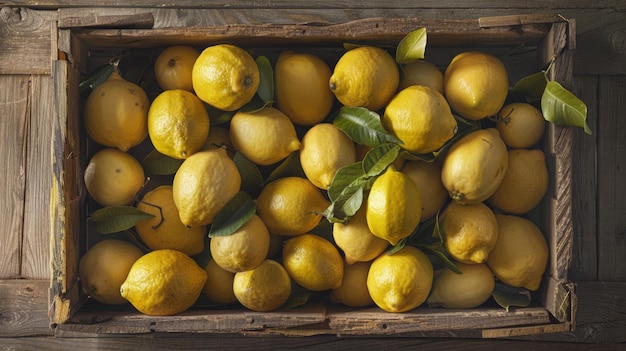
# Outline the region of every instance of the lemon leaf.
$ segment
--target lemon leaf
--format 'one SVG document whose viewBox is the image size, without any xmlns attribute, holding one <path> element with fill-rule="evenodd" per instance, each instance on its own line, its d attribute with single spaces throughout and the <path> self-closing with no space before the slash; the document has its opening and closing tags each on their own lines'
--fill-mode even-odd
<svg viewBox="0 0 626 351">
<path fill-rule="evenodd" d="M 209 116 L 210 124 L 211 126 L 223 124 L 229 122 L 232 118 L 236 111 L 224 111 L 216 108 L 206 103 L 203 103 L 207 112 Z"/>
<path fill-rule="evenodd" d="M 426 28 L 419 28 L 419 29 L 412 31 L 405 36 L 399 43 L 396 50 L 396 57 L 395 59 L 398 64 L 405 64 L 419 60 L 424 58 L 425 51 L 427 40 L 427 33 Z"/>
<path fill-rule="evenodd" d="M 322 214 L 330 223 L 345 223 L 356 213 L 361 206 L 364 197 L 363 194 L 367 184 L 367 180 L 363 178 L 358 178 L 348 186 L 344 188 L 335 201 L 333 200 L 329 206 Z"/>
<path fill-rule="evenodd" d="M 386 131 L 382 125 L 380 117 L 377 113 L 362 107 L 353 107 L 343 106 L 338 111 L 333 120 L 333 124 L 349 136 L 354 141 L 359 144 L 370 146 L 375 146 L 387 142 L 400 143 L 400 140 Z"/>
<path fill-rule="evenodd" d="M 327 191 L 329 197 L 331 201 L 335 201 L 348 186 L 361 178 L 365 177 L 365 171 L 364 173 L 362 162 L 357 162 L 342 167 L 337 170 Z"/>
<path fill-rule="evenodd" d="M 525 77 L 521 78 L 513 87 L 511 91 L 512 94 L 516 94 L 524 96 L 528 102 L 539 100 L 541 97 L 548 81 L 546 77 L 545 71 L 541 71 Z"/>
<path fill-rule="evenodd" d="M 273 169 L 265 181 L 265 184 L 282 177 L 292 176 L 296 176 L 305 178 L 306 176 L 303 171 L 300 162 L 299 155 L 299 151 L 294 151 L 284 160 L 275 168 Z"/>
<path fill-rule="evenodd" d="M 373 177 L 378 175 L 385 171 L 389 165 L 393 163 L 398 157 L 400 150 L 400 145 L 393 143 L 386 143 L 377 146 L 367 152 L 362 162 L 363 170 L 367 177 Z"/>
<path fill-rule="evenodd" d="M 270 62 L 268 58 L 264 56 L 260 56 L 255 59 L 255 61 L 259 69 L 260 76 L 260 80 L 258 90 L 257 88 L 257 93 L 261 99 L 265 102 L 272 102 L 274 98 L 274 75 L 272 67 Z"/>
<path fill-rule="evenodd" d="M 155 217 L 155 216 L 142 211 L 133 206 L 110 206 L 108 207 L 104 207 L 93 212 L 89 218 L 96 223 L 95 224 L 96 231 L 102 234 L 108 234 L 120 232 L 134 227 L 137 222 Z"/>
<path fill-rule="evenodd" d="M 289 297 L 285 303 L 283 304 L 282 308 L 289 309 L 304 305 L 310 300 L 312 296 L 312 292 L 304 288 L 297 284 L 292 281 L 292 290 Z"/>
<path fill-rule="evenodd" d="M 218 213 L 214 219 L 208 234 L 209 238 L 220 236 L 226 236 L 230 235 L 240 228 L 244 224 L 256 213 L 256 206 L 250 195 L 240 190 L 233 198 L 232 197 Z"/>
<path fill-rule="evenodd" d="M 170 175 L 175 174 L 178 169 L 184 160 L 182 160 L 173 158 L 169 156 L 165 155 L 161 153 L 156 150 L 153 150 L 146 156 L 141 160 L 141 164 L 147 174 L 158 175 Z"/>
<path fill-rule="evenodd" d="M 453 272 L 459 274 L 463 273 L 457 268 L 455 264 L 450 258 L 445 250 L 442 246 L 431 245 L 429 246 L 422 246 L 425 250 L 431 253 L 435 258 L 442 263 L 437 262 L 435 259 L 431 259 L 432 262 L 435 269 L 438 269 L 442 264 Z"/>
<path fill-rule="evenodd" d="M 79 93 L 82 95 L 88 93 L 94 89 L 100 84 L 106 81 L 114 70 L 114 64 L 106 64 L 99 67 L 91 74 L 85 79 L 79 83 Z"/>
<path fill-rule="evenodd" d="M 557 125 L 564 125 L 584 128 L 585 133 L 592 134 L 590 129 L 586 122 L 587 114 L 587 107 L 581 100 L 556 81 L 549 81 L 546 85 L 545 89 L 541 98 L 541 108 L 545 119 Z"/>
<path fill-rule="evenodd" d="M 243 191 L 255 198 L 259 195 L 264 185 L 262 176 L 257 165 L 244 156 L 239 152 L 238 152 L 233 156 L 233 160 L 238 169 L 241 176 L 241 191 Z"/>
<path fill-rule="evenodd" d="M 531 301 L 531 297 L 530 293 L 526 290 L 521 288 L 517 288 L 511 287 L 501 283 L 496 283 L 495 287 L 492 293 L 492 296 L 498 305 L 506 309 L 508 313 L 510 307 L 525 307 L 529 306 Z"/>
<path fill-rule="evenodd" d="M 389 247 L 386 251 L 386 254 L 389 255 L 393 254 L 397 252 L 401 249 L 406 246 L 409 241 L 409 238 L 407 237 L 402 239 L 394 246 Z"/>
</svg>

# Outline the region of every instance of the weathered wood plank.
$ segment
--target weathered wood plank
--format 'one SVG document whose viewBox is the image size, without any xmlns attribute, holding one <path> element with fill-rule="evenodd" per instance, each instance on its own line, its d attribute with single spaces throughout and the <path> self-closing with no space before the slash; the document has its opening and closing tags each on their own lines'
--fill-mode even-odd
<svg viewBox="0 0 626 351">
<path fill-rule="evenodd" d="M 29 90 L 29 76 L 15 75 L 0 75 L 0 107 L 3 112 L 0 116 L 0 157 L 3 161 L 5 175 L 0 181 L 0 192 L 3 196 L 3 201 L 0 201 L 0 240 L 4 252 L 0 256 L 0 279 L 21 277 L 23 219 L 24 212 L 26 152 L 28 141 L 28 122 L 30 117 Z"/>
<path fill-rule="evenodd" d="M 601 76 L 599 82 L 599 90 L 598 115 L 602 122 L 598 127 L 597 163 L 598 185 L 598 214 L 597 225 L 599 258 L 598 267 L 598 279 L 602 281 L 626 281 L 626 266 L 624 256 L 626 252 L 626 191 L 626 140 L 625 136 L 626 126 L 626 120 L 622 117 L 626 108 L 626 76 Z"/>
<path fill-rule="evenodd" d="M 40 335 L 52 335 L 53 331 L 49 326 L 47 295 L 49 285 L 49 281 L 45 280 L 0 280 L 0 340 L 5 337 L 10 337 Z"/>
</svg>

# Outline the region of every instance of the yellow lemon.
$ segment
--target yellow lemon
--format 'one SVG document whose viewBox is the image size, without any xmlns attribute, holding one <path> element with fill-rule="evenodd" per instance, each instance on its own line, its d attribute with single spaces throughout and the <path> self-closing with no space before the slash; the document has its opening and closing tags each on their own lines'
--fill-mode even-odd
<svg viewBox="0 0 626 351">
<path fill-rule="evenodd" d="M 276 107 L 284 113 L 296 124 L 309 126 L 321 122 L 329 113 L 334 101 L 334 96 L 328 85 L 331 74 L 330 67 L 319 57 L 309 53 L 298 53 L 290 51 L 283 51 L 279 55 L 274 68 L 274 79 Z"/>
<path fill-rule="evenodd" d="M 442 213 L 439 219 L 439 225 L 445 236 L 444 243 L 447 251 L 453 258 L 462 263 L 485 263 L 498 238 L 498 228 L 495 216 L 493 212 L 488 206 L 483 203 L 479 203 L 463 205 L 455 202 L 451 202 Z"/>
<path fill-rule="evenodd" d="M 371 260 L 367 262 L 358 262 L 351 264 L 344 262 L 344 272 L 341 285 L 337 288 L 331 290 L 331 298 L 344 305 L 352 307 L 363 307 L 373 305 L 374 303 L 367 288 L 367 278 L 371 264 Z"/>
<path fill-rule="evenodd" d="M 467 51 L 456 55 L 451 61 L 444 72 L 444 94 L 452 109 L 463 117 L 473 120 L 479 120 L 486 117 L 495 116 L 502 107 L 508 94 L 509 84 L 507 70 L 501 60 L 491 54 L 475 51 Z"/>
<path fill-rule="evenodd" d="M 235 273 L 227 271 L 219 266 L 214 259 L 210 259 L 206 266 L 204 268 L 207 274 L 207 279 L 201 293 L 203 296 L 216 303 L 227 304 L 231 304 L 237 301 L 233 289 L 233 285 Z"/>
<path fill-rule="evenodd" d="M 508 164 L 508 155 L 506 146 L 500 137 L 496 128 L 488 128 L 475 131 L 463 137 L 451 146 L 444 158 L 442 166 L 442 182 L 453 200 L 462 204 L 468 204 L 482 202 L 488 199 L 497 189 L 505 175 Z"/>
<path fill-rule="evenodd" d="M 487 264 L 499 280 L 508 285 L 515 287 L 523 287 L 529 290 L 534 291 L 538 289 L 547 266 L 549 252 L 547 242 L 540 229 L 532 222 L 525 218 L 513 215 L 496 214 L 499 233 L 498 241 L 489 256 Z"/>
<path fill-rule="evenodd" d="M 442 94 L 443 94 L 443 73 L 439 68 L 430 62 L 423 60 L 419 60 L 402 65 L 403 77 L 399 84 L 398 90 L 402 90 L 407 87 L 413 85 L 423 85 L 428 86 Z"/>
<path fill-rule="evenodd" d="M 126 299 L 139 311 L 145 314 L 159 316 L 178 314 L 190 308 L 198 299 L 207 278 L 205 270 L 187 255 L 177 250 L 164 249 L 151 251 L 138 259 L 132 266 L 126 279 L 120 289 L 121 295 Z"/>
<path fill-rule="evenodd" d="M 267 107 L 255 112 L 248 112 L 238 111 L 232 118 L 230 124 L 230 139 L 236 150 L 256 164 L 265 166 L 274 164 L 284 159 L 291 153 L 301 148 L 301 144 L 296 134 L 295 127 L 289 118 L 279 110 L 272 107 Z"/>
<path fill-rule="evenodd" d="M 226 270 L 234 273 L 247 270 L 254 269 L 264 261 L 268 253 L 270 241 L 270 235 L 265 225 L 257 215 L 254 215 L 238 229 L 230 235 L 213 237 L 210 241 L 210 248 L 211 256 L 219 266 Z"/>
<path fill-rule="evenodd" d="M 448 140 L 453 137 L 457 130 L 457 123 L 444 97 L 437 91 L 429 87 L 421 85 L 413 85 L 402 90 L 393 97 L 385 109 L 383 119 L 383 125 L 387 130 L 401 140 L 400 146 L 407 151 L 417 154 L 424 154 L 439 150 Z"/>
<path fill-rule="evenodd" d="M 399 69 L 394 59 L 388 52 L 381 48 L 373 46 L 361 46 L 345 52 L 339 59 L 335 66 L 329 81 L 330 88 L 336 97 L 343 105 L 364 107 L 374 111 L 383 108 L 395 93 L 399 83 Z"/>
<path fill-rule="evenodd" d="M 443 207 L 446 203 L 449 197 L 447 191 L 441 181 L 441 165 L 437 162 L 428 162 L 420 160 L 408 160 L 404 164 L 400 171 L 408 176 L 416 185 L 420 194 L 421 214 L 421 223 L 435 216 Z"/>
<path fill-rule="evenodd" d="M 80 258 L 78 271 L 81 285 L 83 289 L 90 297 L 99 302 L 107 304 L 116 305 L 123 304 L 128 302 L 120 293 L 120 288 L 135 261 L 141 257 L 143 253 L 137 246 L 125 241 L 114 239 L 108 239 L 99 242 L 87 250 L 84 255 Z"/>
<path fill-rule="evenodd" d="M 456 263 L 455 265 L 461 274 L 454 272 L 447 267 L 437 274 L 434 280 L 431 293 L 427 300 L 428 305 L 432 307 L 439 306 L 446 308 L 474 308 L 479 306 L 486 302 L 490 297 L 495 287 L 495 280 L 493 274 L 486 264 L 470 264 Z"/>
<path fill-rule="evenodd" d="M 84 176 L 84 181 L 88 192 L 95 201 L 103 206 L 121 206 L 131 204 L 139 190 L 143 187 L 145 176 L 143 169 L 138 160 L 131 155 L 114 148 L 106 148 L 93 155 L 85 169 Z"/>
<path fill-rule="evenodd" d="M 345 223 L 341 223 L 337 222 L 333 224 L 333 238 L 336 245 L 343 251 L 347 264 L 353 264 L 357 262 L 371 261 L 387 249 L 389 242 L 386 240 L 375 236 L 369 229 L 366 218 L 366 210 L 362 206 L 349 221 Z"/>
<path fill-rule="evenodd" d="M 284 267 L 279 263 L 273 260 L 265 260 L 259 266 L 252 270 L 236 273 L 234 278 L 233 285 L 234 293 L 237 299 L 242 305 L 251 310 L 263 312 L 276 310 L 282 306 L 288 299 L 291 293 L 291 279 Z"/>
<path fill-rule="evenodd" d="M 506 105 L 498 112 L 496 122 L 496 127 L 499 131 L 502 138 L 507 145 L 512 148 L 529 148 L 538 143 L 542 137 L 545 129 L 546 122 L 541 111 L 540 111 L 532 105 L 527 103 L 511 103 Z"/>
<path fill-rule="evenodd" d="M 387 170 L 374 181 L 368 196 L 366 206 L 366 218 L 369 229 L 376 236 L 386 240 L 392 245 L 395 245 L 402 239 L 409 236 L 418 225 L 421 218 L 421 206 L 420 195 L 414 182 L 407 176 L 403 173 L 396 170 L 393 166 L 389 166 Z"/>
<path fill-rule="evenodd" d="M 283 177 L 275 180 L 269 183 L 263 188 L 256 201 L 258 215 L 266 225 L 271 234 L 286 236 L 292 236 L 307 233 L 316 227 L 319 223 L 322 217 L 321 213 L 331 204 L 324 196 L 321 191 L 306 178 L 296 177 Z"/>
<path fill-rule="evenodd" d="M 192 78 L 192 70 L 196 60 L 201 53 L 191 46 L 183 45 L 173 45 L 165 49 L 158 55 L 154 65 L 155 76 L 157 83 L 163 90 L 182 89 L 189 91 L 193 91 Z"/>
<path fill-rule="evenodd" d="M 313 291 L 320 291 L 337 288 L 341 285 L 343 274 L 343 260 L 337 248 L 328 240 L 320 236 L 312 234 L 303 234 L 291 238 L 287 240 L 282 252 L 283 265 L 289 274 L 291 278 L 304 288 Z"/>
<path fill-rule="evenodd" d="M 506 173 L 500 185 L 489 199 L 488 202 L 495 207 L 509 213 L 516 214 L 522 214 L 528 212 L 538 206 L 546 193 L 548 188 L 549 176 L 544 153 L 538 149 L 510 149 L 508 152 L 508 165 Z"/>
<path fill-rule="evenodd" d="M 109 147 L 113 147 L 125 151 L 139 144 L 148 136 L 147 125 L 147 117 L 150 104 L 148 97 L 141 87 L 131 82 L 124 80 L 118 73 L 113 72 L 107 80 L 95 88 L 89 95 L 85 103 L 84 118 L 88 135 L 97 143 Z"/>
<path fill-rule="evenodd" d="M 192 82 L 194 90 L 199 98 L 208 104 L 220 110 L 233 111 L 240 108 L 252 99 L 258 88 L 260 80 L 260 75 L 258 67 L 254 59 L 248 52 L 237 46 L 229 44 L 218 44 L 205 48 L 196 60 L 192 69 Z"/>
<path fill-rule="evenodd" d="M 204 225 L 192 227 L 187 227 L 181 222 L 179 212 L 174 202 L 173 193 L 173 189 L 171 185 L 162 185 L 146 193 L 141 200 L 136 206 L 139 210 L 154 216 L 153 218 L 140 221 L 136 223 L 135 229 L 145 245 L 152 250 L 165 249 L 173 249 L 181 251 L 189 256 L 201 253 L 204 248 L 204 240 L 208 229 Z"/>
<path fill-rule="evenodd" d="M 412 246 L 406 246 L 392 254 L 382 254 L 371 263 L 367 278 L 367 287 L 371 297 L 377 306 L 388 312 L 404 312 L 414 309 L 426 301 L 431 289 L 434 275 L 432 263 L 422 251 Z"/>
<path fill-rule="evenodd" d="M 195 94 L 181 89 L 167 90 L 158 95 L 151 104 L 148 115 L 148 131 L 150 139 L 156 150 L 165 155 L 178 159 L 185 159 L 202 148 L 205 143 L 210 127 L 209 117 L 205 107 Z"/>
<path fill-rule="evenodd" d="M 238 168 L 222 147 L 198 152 L 185 159 L 174 176 L 173 183 L 173 191 L 174 201 L 179 212 L 182 223 L 191 227 L 210 224 L 218 213 L 231 198 L 240 190 L 241 178 Z"/>
<path fill-rule="evenodd" d="M 337 170 L 342 167 L 355 162 L 356 160 L 356 151 L 354 142 L 341 130 L 331 123 L 320 123 L 310 128 L 305 134 L 302 139 L 302 145 L 300 149 L 300 162 L 303 170 L 308 179 L 316 186 L 321 189 L 327 190 L 330 185 Z"/>
</svg>

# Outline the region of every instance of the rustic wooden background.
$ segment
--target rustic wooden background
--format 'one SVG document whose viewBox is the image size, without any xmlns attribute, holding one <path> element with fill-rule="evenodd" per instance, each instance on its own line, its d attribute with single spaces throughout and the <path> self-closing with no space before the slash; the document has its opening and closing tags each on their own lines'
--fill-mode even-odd
<svg viewBox="0 0 626 351">
<path fill-rule="evenodd" d="M 219 348 L 254 347 L 260 349 L 287 347 L 338 349 L 380 346 L 395 348 L 418 347 L 423 350 L 446 349 L 480 350 L 486 347 L 527 348 L 558 350 L 607 349 L 626 348 L 626 149 L 626 0 L 529 0 L 525 1 L 493 0 L 444 1 L 440 0 L 382 0 L 360 1 L 322 0 L 313 1 L 275 0 L 204 1 L 192 0 L 165 2 L 138 0 L 132 2 L 112 0 L 89 1 L 43 0 L 37 2 L 0 0 L 0 158 L 5 165 L 4 177 L 0 178 L 0 285 L 0 348 L 5 349 L 38 349 L 63 350 L 74 347 L 83 349 L 116 348 L 205 348 L 210 345 Z M 51 50 L 55 34 L 52 22 L 74 17 L 87 19 L 116 14 L 134 14 L 153 12 L 156 27 L 206 25 L 236 23 L 336 23 L 367 17 L 477 18 L 487 16 L 541 13 L 557 13 L 576 20 L 577 41 L 574 59 L 574 83 L 571 89 L 589 106 L 588 123 L 594 133 L 590 136 L 576 130 L 573 154 L 573 177 L 574 247 L 569 277 L 575 283 L 578 299 L 577 324 L 574 332 L 496 340 L 461 340 L 453 338 L 337 338 L 331 335 L 301 338 L 250 338 L 189 335 L 184 337 L 84 338 L 55 339 L 48 325 L 50 194 L 53 166 L 48 154 L 52 130 L 50 115 L 54 101 L 51 62 L 58 54 Z"/>
</svg>

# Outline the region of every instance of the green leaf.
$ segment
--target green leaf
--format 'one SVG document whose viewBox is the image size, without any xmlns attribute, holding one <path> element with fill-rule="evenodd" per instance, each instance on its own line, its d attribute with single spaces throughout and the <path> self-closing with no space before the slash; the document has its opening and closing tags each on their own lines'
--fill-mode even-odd
<svg viewBox="0 0 626 351">
<path fill-rule="evenodd" d="M 134 227 L 137 222 L 148 219 L 153 218 L 154 215 L 146 213 L 132 206 L 112 206 L 99 209 L 95 211 L 90 215 L 90 219 L 95 222 L 96 231 L 103 234 L 108 234 L 120 232 Z"/>
<path fill-rule="evenodd" d="M 400 140 L 386 131 L 382 125 L 379 114 L 362 107 L 352 107 L 342 106 L 335 116 L 333 122 L 334 125 L 345 133 L 354 141 L 359 144 L 370 146 L 376 146 L 382 143 L 387 142 L 400 143 Z"/>
<path fill-rule="evenodd" d="M 348 186 L 344 188 L 335 201 L 331 202 L 329 206 L 322 214 L 330 223 L 344 223 L 350 219 L 359 209 L 361 207 L 364 196 L 364 191 L 366 186 L 367 180 L 363 178 L 359 178 Z"/>
<path fill-rule="evenodd" d="M 524 96 L 528 102 L 535 101 L 540 99 L 548 82 L 545 71 L 541 71 L 525 77 L 521 78 L 513 87 L 511 91 L 512 94 L 518 94 Z"/>
<path fill-rule="evenodd" d="M 216 108 L 206 103 L 204 103 L 205 108 L 209 116 L 210 124 L 211 126 L 223 124 L 229 122 L 232 118 L 236 111 L 224 111 Z"/>
<path fill-rule="evenodd" d="M 240 190 L 232 199 L 231 198 L 218 213 L 214 219 L 208 235 L 210 237 L 225 236 L 230 235 L 240 228 L 244 224 L 256 213 L 256 206 L 250 195 Z"/>
<path fill-rule="evenodd" d="M 110 76 L 114 69 L 114 64 L 106 64 L 99 67 L 90 75 L 84 80 L 79 83 L 79 93 L 82 95 L 90 92 L 94 89 L 100 84 L 107 80 Z"/>
<path fill-rule="evenodd" d="M 241 176 L 241 190 L 247 193 L 255 199 L 260 193 L 264 186 L 264 184 L 262 176 L 257 165 L 238 152 L 233 156 L 233 160 L 238 169 Z"/>
<path fill-rule="evenodd" d="M 392 246 L 387 249 L 386 252 L 387 255 L 391 255 L 399 251 L 404 247 L 406 246 L 409 241 L 409 238 L 407 237 L 402 239 L 394 246 Z"/>
<path fill-rule="evenodd" d="M 378 175 L 385 171 L 389 165 L 393 163 L 397 158 L 401 149 L 399 145 L 394 143 L 386 143 L 375 147 L 367 152 L 362 162 L 364 174 L 368 177 L 373 177 Z"/>
<path fill-rule="evenodd" d="M 274 101 L 265 101 L 257 94 L 255 94 L 251 101 L 245 104 L 240 110 L 240 111 L 247 113 L 253 113 L 257 112 L 266 107 L 271 106 L 272 106 L 273 102 Z"/>
<path fill-rule="evenodd" d="M 258 90 L 257 88 L 257 93 L 261 99 L 265 102 L 273 102 L 274 98 L 274 75 L 272 67 L 270 62 L 268 58 L 264 56 L 258 56 L 255 60 L 259 69 L 260 76 L 260 80 Z"/>
<path fill-rule="evenodd" d="M 363 168 L 362 162 L 357 162 L 344 166 L 337 170 L 327 191 L 329 197 L 331 201 L 335 201 L 346 188 L 359 179 L 364 177 L 365 175 Z"/>
<path fill-rule="evenodd" d="M 557 125 L 563 125 L 579 127 L 583 128 L 586 134 L 593 134 L 586 122 L 587 114 L 587 107 L 581 100 L 572 93 L 566 89 L 556 81 L 549 81 L 541 98 L 541 108 L 545 119 Z"/>
<path fill-rule="evenodd" d="M 310 300 L 312 296 L 312 292 L 306 289 L 292 281 L 292 290 L 289 297 L 285 303 L 280 308 L 289 309 L 304 305 Z"/>
<path fill-rule="evenodd" d="M 306 178 L 306 176 L 301 166 L 298 151 L 294 151 L 273 170 L 269 175 L 265 181 L 265 185 L 270 182 L 279 178 L 290 176 L 296 176 Z"/>
<path fill-rule="evenodd" d="M 147 174 L 158 175 L 170 175 L 175 174 L 178 169 L 183 162 L 183 160 L 173 158 L 163 154 L 157 151 L 158 150 L 154 150 L 141 160 L 141 164 Z"/>
<path fill-rule="evenodd" d="M 424 58 L 425 50 L 427 42 L 427 33 L 426 28 L 420 28 L 407 34 L 400 42 L 397 47 L 395 60 L 399 64 L 405 64 L 419 60 Z"/>
<path fill-rule="evenodd" d="M 496 283 L 495 287 L 492 293 L 494 299 L 498 305 L 506 309 L 508 313 L 510 307 L 525 307 L 529 306 L 531 301 L 531 297 L 530 293 L 526 290 L 521 288 L 516 288 L 500 283 Z"/>
</svg>

